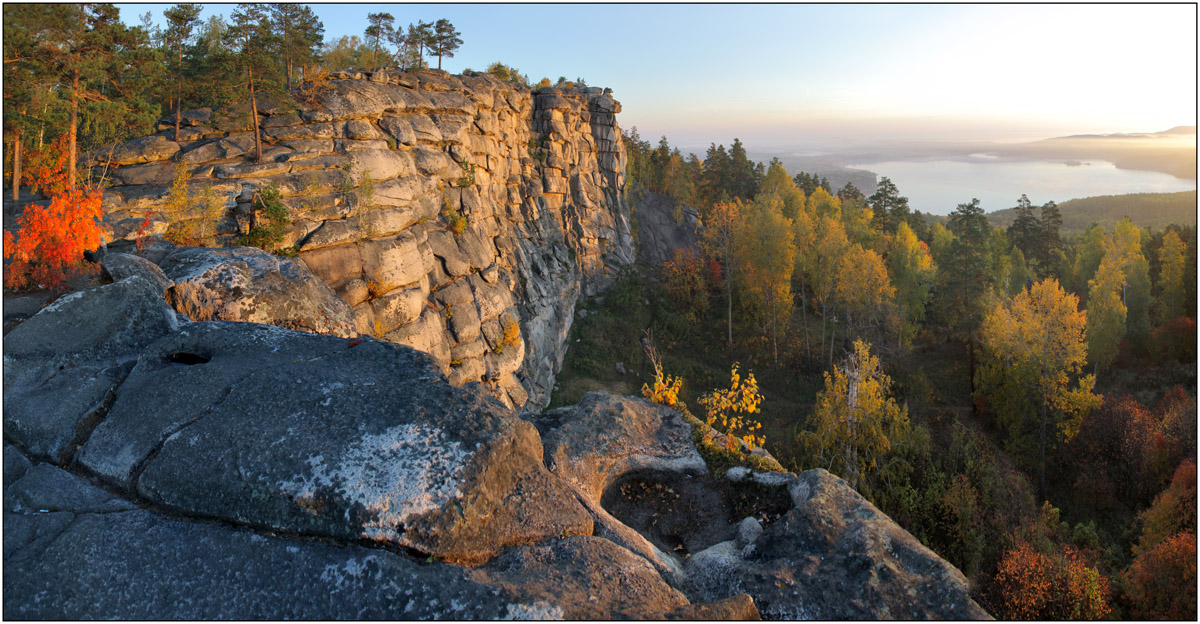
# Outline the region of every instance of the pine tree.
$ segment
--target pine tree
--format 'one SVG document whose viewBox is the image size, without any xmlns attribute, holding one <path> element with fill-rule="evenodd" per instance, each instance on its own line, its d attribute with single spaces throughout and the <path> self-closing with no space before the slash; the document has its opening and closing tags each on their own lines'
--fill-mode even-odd
<svg viewBox="0 0 1200 624">
<path fill-rule="evenodd" d="M 297 66 L 304 67 L 314 63 L 319 57 L 319 53 L 323 40 L 324 28 L 322 23 L 308 6 L 296 4 L 270 4 L 271 23 L 280 58 L 284 62 L 286 88 L 291 91 L 294 71 Z"/>
<path fill-rule="evenodd" d="M 436 21 L 433 25 L 433 37 L 427 45 L 433 55 L 438 57 L 438 69 L 441 70 L 441 62 L 443 57 L 452 58 L 455 52 L 463 43 L 460 34 L 448 20 L 443 18 Z"/>
<path fill-rule="evenodd" d="M 384 12 L 368 14 L 368 20 L 369 24 L 364 32 L 366 42 L 372 49 L 372 68 L 378 68 L 378 54 L 382 42 L 389 40 L 393 29 L 394 18 L 391 14 Z"/>
<path fill-rule="evenodd" d="M 900 222 L 908 222 L 910 217 L 908 198 L 899 195 L 898 189 L 888 177 L 881 177 L 876 192 L 867 199 L 867 203 L 874 214 L 874 224 L 876 228 L 892 233 L 896 231 Z"/>
<path fill-rule="evenodd" d="M 1032 203 L 1023 193 L 1014 209 L 1016 215 L 1013 222 L 1006 231 L 1008 243 L 1019 248 L 1027 259 L 1037 259 L 1041 257 L 1041 244 L 1042 234 L 1040 221 L 1034 216 Z"/>
<path fill-rule="evenodd" d="M 279 86 L 278 78 L 275 74 L 276 64 L 270 53 L 274 40 L 269 17 L 261 4 L 241 4 L 231 13 L 231 23 L 227 35 L 234 45 L 236 64 L 247 73 L 245 85 L 249 94 L 250 112 L 255 141 L 255 160 L 261 162 L 262 156 L 261 133 L 258 120 L 258 109 L 257 96 L 263 91 L 269 91 Z"/>
<path fill-rule="evenodd" d="M 163 34 L 171 64 L 171 70 L 175 84 L 175 91 L 172 101 L 175 117 L 174 139 L 177 143 L 180 139 L 182 95 L 186 83 L 184 61 L 184 53 L 195 28 L 199 23 L 199 16 L 202 6 L 194 4 L 180 4 L 164 11 L 164 16 L 167 20 L 167 28 Z"/>
</svg>

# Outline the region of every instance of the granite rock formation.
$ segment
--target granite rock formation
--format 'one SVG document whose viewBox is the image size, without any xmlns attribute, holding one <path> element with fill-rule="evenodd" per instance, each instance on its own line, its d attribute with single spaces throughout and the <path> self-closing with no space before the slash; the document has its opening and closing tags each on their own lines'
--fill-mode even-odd
<svg viewBox="0 0 1200 624">
<path fill-rule="evenodd" d="M 628 210 L 622 203 L 625 155 L 616 118 L 621 106 L 606 89 L 579 87 L 530 90 L 479 72 L 456 76 L 438 71 L 411 73 L 389 70 L 370 73 L 342 72 L 306 97 L 260 105 L 264 159 L 256 162 L 249 116 L 205 109 L 185 112 L 181 140 L 175 143 L 173 121 L 164 121 L 158 134 L 129 141 L 94 158 L 113 170 L 104 205 L 114 238 L 130 238 L 140 232 L 229 246 L 260 219 L 254 193 L 272 184 L 279 189 L 289 216 L 283 243 L 352 309 L 354 331 L 426 351 L 455 385 L 477 381 L 508 406 L 544 407 L 561 364 L 576 299 L 604 288 L 618 268 L 634 261 Z M 189 177 L 186 196 L 170 185 L 180 171 Z M 520 340 L 505 339 L 507 324 L 519 326 Z"/>
</svg>

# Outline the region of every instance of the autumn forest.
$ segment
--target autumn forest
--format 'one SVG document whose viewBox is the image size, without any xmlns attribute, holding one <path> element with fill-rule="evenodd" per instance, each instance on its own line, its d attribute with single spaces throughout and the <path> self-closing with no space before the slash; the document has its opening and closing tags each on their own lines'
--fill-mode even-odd
<svg viewBox="0 0 1200 624">
<path fill-rule="evenodd" d="M 645 362 L 636 345 L 650 340 L 659 347 L 661 366 L 642 365 L 698 414 L 709 413 L 707 388 L 723 387 L 731 362 L 749 371 L 762 404 L 725 429 L 764 445 L 790 470 L 824 467 L 845 479 L 907 529 L 969 576 L 980 604 L 1001 619 L 1190 619 L 1195 617 L 1195 504 L 1196 411 L 1195 394 L 1196 234 L 1193 226 L 1141 229 L 1124 220 L 1109 228 L 1095 223 L 1080 236 L 1060 236 L 1061 215 L 1054 201 L 1037 207 L 1014 188 L 1015 220 L 1006 228 L 991 227 L 978 203 L 967 198 L 944 220 L 911 211 L 901 189 L 885 177 L 870 197 L 849 185 L 838 190 L 808 172 L 790 176 L 779 163 L 752 163 L 739 140 L 685 158 L 663 138 L 655 147 L 634 130 L 626 135 L 632 207 L 670 197 L 679 223 L 693 206 L 705 228 L 696 248 L 682 249 L 647 276 L 629 274 L 572 332 L 577 337 L 562 382 L 565 394 L 622 382 L 610 371 L 614 361 Z"/>
<path fill-rule="evenodd" d="M 624 201 L 635 237 L 651 208 L 665 209 L 679 228 L 692 227 L 697 236 L 664 262 L 629 266 L 603 294 L 582 301 L 550 407 L 574 404 L 587 390 L 604 389 L 678 406 L 727 436 L 705 459 L 731 462 L 761 446 L 790 472 L 823 467 L 842 479 L 967 577 L 975 600 L 998 619 L 1196 619 L 1196 396 L 1197 226 L 1140 227 L 1128 218 L 1067 234 L 1058 203 L 1035 204 L 1013 187 L 1010 224 L 995 228 L 977 201 L 966 196 L 946 218 L 911 210 L 903 189 L 884 176 L 872 194 L 773 162 L 753 162 L 740 140 L 686 156 L 664 137 L 655 145 L 627 127 Z M 82 253 L 101 246 L 105 168 L 84 157 L 156 131 L 180 133 L 183 112 L 203 106 L 254 119 L 263 99 L 310 96 L 336 70 L 391 66 L 413 71 L 441 66 L 464 43 L 447 20 L 401 27 L 390 14 L 373 13 L 360 36 L 325 37 L 322 23 L 304 5 L 230 5 L 230 18 L 199 19 L 199 5 L 178 5 L 165 12 L 167 27 L 125 25 L 113 5 L 4 5 L 4 181 L 13 200 L 39 198 L 4 235 L 5 286 L 9 294 L 60 286 L 89 267 Z M 523 89 L 548 87 L 497 61 L 486 71 Z"/>
</svg>

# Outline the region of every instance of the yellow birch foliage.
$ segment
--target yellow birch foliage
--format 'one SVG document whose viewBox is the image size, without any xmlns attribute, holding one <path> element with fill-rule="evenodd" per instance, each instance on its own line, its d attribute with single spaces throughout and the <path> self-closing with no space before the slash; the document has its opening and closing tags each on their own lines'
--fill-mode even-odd
<svg viewBox="0 0 1200 624">
<path fill-rule="evenodd" d="M 654 361 L 654 377 L 652 381 L 653 387 L 648 384 L 643 384 L 642 393 L 644 397 L 656 403 L 674 407 L 679 401 L 679 394 L 682 384 L 682 378 L 678 376 L 674 377 L 664 374 L 660 363 Z"/>
<path fill-rule="evenodd" d="M 761 428 L 761 424 L 742 415 L 756 413 L 764 397 L 759 393 L 757 383 L 752 372 L 748 373 L 745 379 L 741 378 L 738 370 L 739 366 L 736 362 L 731 368 L 731 380 L 730 387 L 726 389 L 715 389 L 699 399 L 699 403 L 706 409 L 706 424 L 726 435 L 727 450 L 736 451 L 738 439 L 751 446 L 761 446 L 766 442 L 764 437 L 752 433 Z"/>
<path fill-rule="evenodd" d="M 851 486 L 862 491 L 866 488 L 866 480 L 881 469 L 894 442 L 908 434 L 909 422 L 906 408 L 898 405 L 893 397 L 888 396 L 891 380 L 879 370 L 878 359 L 870 355 L 870 345 L 856 339 L 853 352 L 841 367 L 835 365 L 832 374 L 825 372 L 825 388 L 818 395 L 812 418 L 815 430 L 805 433 L 804 437 L 818 464 L 845 479 Z"/>
<path fill-rule="evenodd" d="M 925 308 L 930 296 L 931 287 L 936 278 L 936 267 L 926 244 L 919 240 L 906 222 L 901 222 L 892 239 L 887 261 L 892 283 L 895 287 L 901 328 L 901 344 L 909 344 L 925 315 Z"/>
<path fill-rule="evenodd" d="M 1085 335 L 1087 314 L 1078 309 L 1078 298 L 1062 289 L 1056 279 L 1046 278 L 1006 302 L 1000 300 L 985 318 L 980 331 L 983 353 L 977 373 L 977 396 L 985 398 L 1009 433 L 1010 446 L 1032 452 L 1044 468 L 1045 449 L 1059 441 L 1069 441 L 1077 433 L 1083 416 L 1100 403 L 1102 396 L 1092 394 L 1095 376 L 1079 377 L 1087 358 Z"/>
<path fill-rule="evenodd" d="M 1122 300 L 1122 286 L 1125 280 L 1124 272 L 1108 258 L 1104 258 L 1101 263 L 1093 279 L 1089 281 L 1086 336 L 1089 356 L 1092 362 L 1099 368 L 1106 368 L 1116 356 L 1120 341 L 1125 332 L 1125 325 L 1127 310 Z"/>
<path fill-rule="evenodd" d="M 873 250 L 863 248 L 856 244 L 844 254 L 836 265 L 837 277 L 835 296 L 839 306 L 850 314 L 858 326 L 862 326 L 868 321 L 880 319 L 885 315 L 896 294 L 895 288 L 891 285 L 883 259 Z"/>
<path fill-rule="evenodd" d="M 753 316 L 763 319 L 773 329 L 777 327 L 786 329 L 792 310 L 791 279 L 795 264 L 796 247 L 793 241 L 792 222 L 771 206 L 762 206 L 750 212 L 737 234 L 734 252 L 736 263 L 740 268 L 738 281 L 742 297 Z"/>
<path fill-rule="evenodd" d="M 1161 264 L 1160 279 L 1161 301 L 1165 320 L 1173 318 L 1182 314 L 1182 307 L 1185 297 L 1184 283 L 1185 263 L 1184 244 L 1176 232 L 1172 230 L 1164 234 L 1159 256 Z"/>
</svg>

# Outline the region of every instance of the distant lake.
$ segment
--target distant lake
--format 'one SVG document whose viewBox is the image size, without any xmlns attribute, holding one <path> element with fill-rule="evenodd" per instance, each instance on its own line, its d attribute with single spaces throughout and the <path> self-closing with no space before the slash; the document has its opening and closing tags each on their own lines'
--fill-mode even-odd
<svg viewBox="0 0 1200 624">
<path fill-rule="evenodd" d="M 1026 194 L 1034 205 L 1039 206 L 1051 200 L 1060 203 L 1070 199 L 1103 195 L 1156 192 L 1177 192 L 1197 189 L 1195 180 L 1183 180 L 1162 172 L 1118 169 L 1111 162 L 1092 161 L 1069 165 L 1059 162 L 1037 161 L 1002 161 L 986 155 L 973 155 L 959 160 L 895 161 L 850 165 L 851 168 L 871 170 L 881 177 L 888 177 L 897 187 L 901 195 L 909 198 L 910 208 L 937 215 L 947 215 L 959 205 L 977 197 L 985 213 L 1014 207 L 1021 194 Z"/>
</svg>

